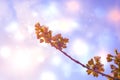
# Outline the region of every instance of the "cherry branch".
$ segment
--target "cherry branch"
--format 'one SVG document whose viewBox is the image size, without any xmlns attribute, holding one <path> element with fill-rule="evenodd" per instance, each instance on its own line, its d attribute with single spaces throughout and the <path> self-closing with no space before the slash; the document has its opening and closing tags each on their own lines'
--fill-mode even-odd
<svg viewBox="0 0 120 80">
<path fill-rule="evenodd" d="M 102 75 L 103 76 L 108 77 L 114 80 L 115 80 L 117 79 L 113 77 L 104 73 L 100 72 L 96 70 L 91 69 L 80 62 L 69 55 L 65 52 L 60 49 L 58 49 L 59 51 L 63 53 L 63 54 L 74 62 L 80 65 L 85 68 L 93 71 Z M 120 80 L 119 78 L 118 80 Z"/>
<path fill-rule="evenodd" d="M 100 75 L 101 73 L 101 75 L 111 79 L 114 80 L 120 80 L 120 79 L 117 78 L 106 74 L 104 72 L 103 74 L 104 68 L 102 68 L 103 66 L 99 61 L 100 58 L 98 57 L 94 57 L 94 59 L 96 62 L 96 63 L 95 65 L 93 59 L 89 60 L 87 65 L 82 64 L 82 63 L 74 58 L 65 52 L 61 50 L 64 48 L 67 48 L 66 43 L 70 42 L 69 41 L 69 39 L 67 38 L 63 38 L 61 34 L 58 34 L 54 36 L 52 36 L 52 31 L 48 29 L 49 28 L 45 26 L 41 26 L 38 22 L 35 26 L 36 36 L 37 34 L 37 39 L 41 40 L 40 41 L 40 43 L 43 43 L 44 42 L 49 44 L 53 47 L 60 51 L 64 55 L 70 59 L 77 64 L 78 64 L 83 67 L 87 69 L 88 74 L 91 74 L 91 70 L 93 75 L 93 76 L 97 77 L 99 73 Z M 107 59 L 108 62 L 111 62 L 112 60 L 113 55 L 112 57 L 112 55 L 108 54 Z M 118 58 L 119 60 L 120 56 L 120 53 L 119 55 L 116 51 L 117 55 L 116 59 Z M 117 63 L 115 64 L 119 63 L 119 61 L 114 63 Z M 114 69 L 113 66 L 112 69 Z M 99 67 L 101 68 L 98 68 Z"/>
</svg>

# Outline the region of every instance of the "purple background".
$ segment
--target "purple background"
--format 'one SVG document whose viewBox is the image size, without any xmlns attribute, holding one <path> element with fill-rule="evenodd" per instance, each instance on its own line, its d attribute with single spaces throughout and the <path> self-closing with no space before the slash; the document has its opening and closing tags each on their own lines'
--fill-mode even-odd
<svg viewBox="0 0 120 80">
<path fill-rule="evenodd" d="M 0 80 L 106 80 L 106 78 L 102 76 L 97 77 L 99 78 L 94 78 L 92 75 L 88 76 L 85 69 L 78 65 L 73 62 L 69 59 L 63 55 L 57 50 L 47 44 L 40 44 L 36 37 L 35 33 L 34 28 L 35 23 L 40 22 L 41 25 L 45 25 L 49 27 L 53 32 L 53 34 L 61 33 L 64 37 L 68 37 L 70 42 L 66 45 L 69 47 L 63 51 L 65 51 L 72 56 L 83 63 L 86 64 L 88 60 L 92 58 L 94 56 L 102 56 L 101 61 L 104 65 L 105 69 L 105 73 L 110 74 L 110 69 L 109 65 L 106 61 L 106 55 L 109 53 L 114 54 L 114 49 L 118 49 L 119 52 L 120 50 L 120 0 L 0 0 Z"/>
</svg>

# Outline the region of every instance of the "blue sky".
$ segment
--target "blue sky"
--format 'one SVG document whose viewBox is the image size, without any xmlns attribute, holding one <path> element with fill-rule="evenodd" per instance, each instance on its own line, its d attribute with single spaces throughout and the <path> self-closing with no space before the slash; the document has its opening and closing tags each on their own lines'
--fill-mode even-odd
<svg viewBox="0 0 120 80">
<path fill-rule="evenodd" d="M 54 34 L 61 33 L 64 37 L 68 37 L 70 42 L 67 44 L 67 48 L 63 50 L 81 62 L 85 64 L 86 64 L 88 60 L 92 58 L 94 56 L 101 56 L 101 61 L 104 65 L 107 74 L 110 74 L 109 65 L 106 61 L 106 55 L 109 53 L 114 54 L 114 49 L 118 49 L 119 52 L 120 50 L 120 1 L 118 0 L 0 0 L 0 80 L 78 80 L 82 79 L 83 80 L 106 80 L 106 78 L 99 76 L 98 78 L 94 78 L 91 74 L 91 76 L 87 76 L 86 69 L 76 64 L 69 59 L 63 55 L 57 50 L 49 45 L 44 43 L 40 44 L 36 37 L 34 29 L 34 25 L 38 22 L 42 25 L 48 26 L 50 30 L 52 30 Z"/>
</svg>

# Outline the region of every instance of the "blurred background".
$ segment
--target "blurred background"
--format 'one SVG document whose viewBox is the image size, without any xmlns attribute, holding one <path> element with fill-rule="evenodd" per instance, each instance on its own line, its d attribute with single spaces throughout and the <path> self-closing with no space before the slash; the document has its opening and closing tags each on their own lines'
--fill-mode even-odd
<svg viewBox="0 0 120 80">
<path fill-rule="evenodd" d="M 41 25 L 45 25 L 49 27 L 49 29 L 53 31 L 53 34 L 61 33 L 65 37 L 69 38 L 69 42 L 67 45 L 67 49 L 63 50 L 78 60 L 83 63 L 86 64 L 88 60 L 95 56 L 101 56 L 101 61 L 104 65 L 105 73 L 110 74 L 110 67 L 106 60 L 106 55 L 109 53 L 114 54 L 114 49 L 118 49 L 120 52 L 120 0 L 0 0 L 0 80 L 89 80 L 106 80 L 106 78 L 102 76 L 97 77 L 99 78 L 94 78 L 92 75 L 90 76 L 87 75 L 86 70 L 63 55 L 57 50 L 49 45 L 44 43 L 40 44 L 36 37 L 35 33 L 34 26 L 39 21 Z"/>
</svg>

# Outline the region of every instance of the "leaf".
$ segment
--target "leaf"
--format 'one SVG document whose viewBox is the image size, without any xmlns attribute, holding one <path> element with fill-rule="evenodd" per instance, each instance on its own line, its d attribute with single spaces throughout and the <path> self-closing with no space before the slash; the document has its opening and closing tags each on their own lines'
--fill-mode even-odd
<svg viewBox="0 0 120 80">
<path fill-rule="evenodd" d="M 98 73 L 94 72 L 92 73 L 94 77 L 98 77 Z"/>
<path fill-rule="evenodd" d="M 44 42 L 44 39 L 40 39 L 40 43 Z"/>
<path fill-rule="evenodd" d="M 88 63 L 89 65 L 93 65 L 94 63 L 93 59 L 89 60 Z"/>
<path fill-rule="evenodd" d="M 87 72 L 89 76 L 92 72 L 92 70 L 88 70 L 85 72 Z"/>
<path fill-rule="evenodd" d="M 120 53 L 118 53 L 116 57 L 118 57 L 116 58 L 120 60 Z"/>
<path fill-rule="evenodd" d="M 112 59 L 114 56 L 110 54 L 107 54 L 107 58 L 106 56 L 107 62 L 110 62 L 114 59 Z"/>
<path fill-rule="evenodd" d="M 115 69 L 118 68 L 114 65 L 110 65 L 111 69 Z"/>
<path fill-rule="evenodd" d="M 94 58 L 96 62 L 99 62 L 101 57 L 99 56 L 95 56 Z"/>
</svg>

